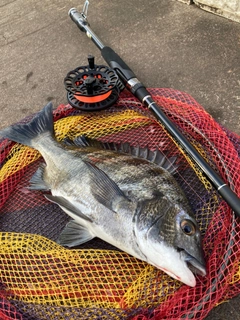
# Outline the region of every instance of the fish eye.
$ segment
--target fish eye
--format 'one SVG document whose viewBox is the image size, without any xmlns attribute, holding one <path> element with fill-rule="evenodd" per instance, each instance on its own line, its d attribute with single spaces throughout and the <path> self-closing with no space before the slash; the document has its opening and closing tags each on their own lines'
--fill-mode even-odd
<svg viewBox="0 0 240 320">
<path fill-rule="evenodd" d="M 189 220 L 186 219 L 186 220 L 181 221 L 180 225 L 183 232 L 187 235 L 191 236 L 195 234 L 196 232 L 196 228 L 193 222 Z"/>
</svg>

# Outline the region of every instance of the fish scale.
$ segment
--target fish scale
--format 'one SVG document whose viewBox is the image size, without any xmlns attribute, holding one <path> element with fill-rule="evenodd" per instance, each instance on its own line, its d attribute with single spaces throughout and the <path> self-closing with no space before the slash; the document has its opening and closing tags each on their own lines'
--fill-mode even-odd
<svg viewBox="0 0 240 320">
<path fill-rule="evenodd" d="M 135 198 L 143 199 L 151 197 L 156 189 L 156 185 L 159 189 L 159 191 L 167 188 L 169 196 L 171 197 L 172 179 L 168 171 L 144 159 L 134 157 L 129 154 L 119 154 L 119 153 L 107 150 L 100 150 L 91 147 L 87 147 L 82 152 L 78 150 L 78 154 L 83 160 L 90 161 L 102 170 L 108 173 L 109 177 L 113 179 L 119 185 L 121 189 L 132 193 Z M 176 194 L 175 186 L 172 193 L 175 197 L 174 201 L 180 198 L 178 201 L 186 202 L 186 199 L 181 190 Z M 138 191 L 133 194 L 132 190 Z"/>
</svg>

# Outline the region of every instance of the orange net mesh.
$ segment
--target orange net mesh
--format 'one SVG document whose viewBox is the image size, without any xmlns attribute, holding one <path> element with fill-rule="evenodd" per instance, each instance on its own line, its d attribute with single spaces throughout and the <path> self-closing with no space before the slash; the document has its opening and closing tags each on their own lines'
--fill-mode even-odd
<svg viewBox="0 0 240 320">
<path fill-rule="evenodd" d="M 116 104 L 107 110 L 94 113 L 81 112 L 70 107 L 61 105 L 54 112 L 56 138 L 60 141 L 68 137 L 73 138 L 81 134 L 106 142 L 128 142 L 132 145 L 153 149 L 158 148 L 170 156 L 177 155 L 179 166 L 175 177 L 185 192 L 194 211 L 203 235 L 203 243 L 207 264 L 207 276 L 197 278 L 197 287 L 191 288 L 171 278 L 161 271 L 120 251 L 99 239 L 94 239 L 76 249 L 72 250 L 61 247 L 55 241 L 69 220 L 68 216 L 56 205 L 47 201 L 41 192 L 28 190 L 29 180 L 43 160 L 38 152 L 28 147 L 2 139 L 0 143 L 0 192 L 0 280 L 0 319 L 142 319 L 203 319 L 214 306 L 240 293 L 240 234 L 239 225 L 231 210 L 212 187 L 204 175 L 182 151 L 156 120 L 134 97 L 124 91 Z M 198 104 L 189 95 L 170 89 L 151 89 L 154 98 L 165 112 L 208 162 L 231 187 L 240 196 L 240 137 L 224 129 Z M 28 122 L 31 116 L 22 121 Z"/>
</svg>

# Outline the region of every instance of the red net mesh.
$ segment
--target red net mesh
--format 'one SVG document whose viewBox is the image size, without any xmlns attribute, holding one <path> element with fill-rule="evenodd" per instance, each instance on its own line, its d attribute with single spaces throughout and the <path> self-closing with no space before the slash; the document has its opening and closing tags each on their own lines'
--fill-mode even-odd
<svg viewBox="0 0 240 320">
<path fill-rule="evenodd" d="M 124 91 L 115 105 L 107 110 L 96 113 L 81 112 L 70 107 L 61 105 L 54 112 L 56 139 L 61 140 L 67 137 L 73 138 L 80 133 L 107 142 L 128 142 L 132 145 L 147 146 L 151 149 L 159 148 L 169 156 L 177 155 L 178 169 L 175 177 L 185 192 L 194 211 L 203 236 L 203 243 L 207 264 L 207 276 L 197 278 L 197 287 L 191 288 L 172 279 L 161 271 L 122 252 L 99 239 L 95 239 L 83 245 L 78 249 L 70 250 L 60 247 L 55 242 L 69 218 L 58 206 L 47 201 L 40 192 L 28 190 L 29 180 L 43 160 L 36 151 L 27 147 L 4 140 L 0 144 L 1 151 L 0 156 L 1 169 L 0 174 L 0 223 L 1 227 L 0 240 L 0 268 L 1 272 L 0 319 L 145 319 L 203 319 L 214 306 L 240 293 L 240 237 L 239 221 L 235 219 L 231 210 L 212 187 L 203 174 L 183 152 L 150 113 L 128 93 Z M 240 137 L 222 127 L 190 96 L 179 91 L 168 89 L 151 89 L 154 98 L 170 118 L 209 163 L 240 197 Z M 31 117 L 22 121 L 28 122 Z"/>
</svg>

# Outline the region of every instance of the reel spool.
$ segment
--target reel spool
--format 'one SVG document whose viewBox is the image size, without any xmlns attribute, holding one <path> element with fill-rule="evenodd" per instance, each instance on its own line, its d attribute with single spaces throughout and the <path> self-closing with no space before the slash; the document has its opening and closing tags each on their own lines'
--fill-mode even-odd
<svg viewBox="0 0 240 320">
<path fill-rule="evenodd" d="M 88 66 L 81 66 L 73 70 L 68 73 L 64 80 L 65 89 L 67 90 L 67 98 L 70 105 L 75 108 L 80 109 L 84 111 L 96 111 L 104 109 L 109 107 L 114 104 L 117 100 L 120 92 L 124 89 L 124 85 L 119 79 L 117 73 L 112 69 L 106 66 L 102 65 L 95 65 L 94 60 L 94 56 L 88 56 Z"/>
</svg>

